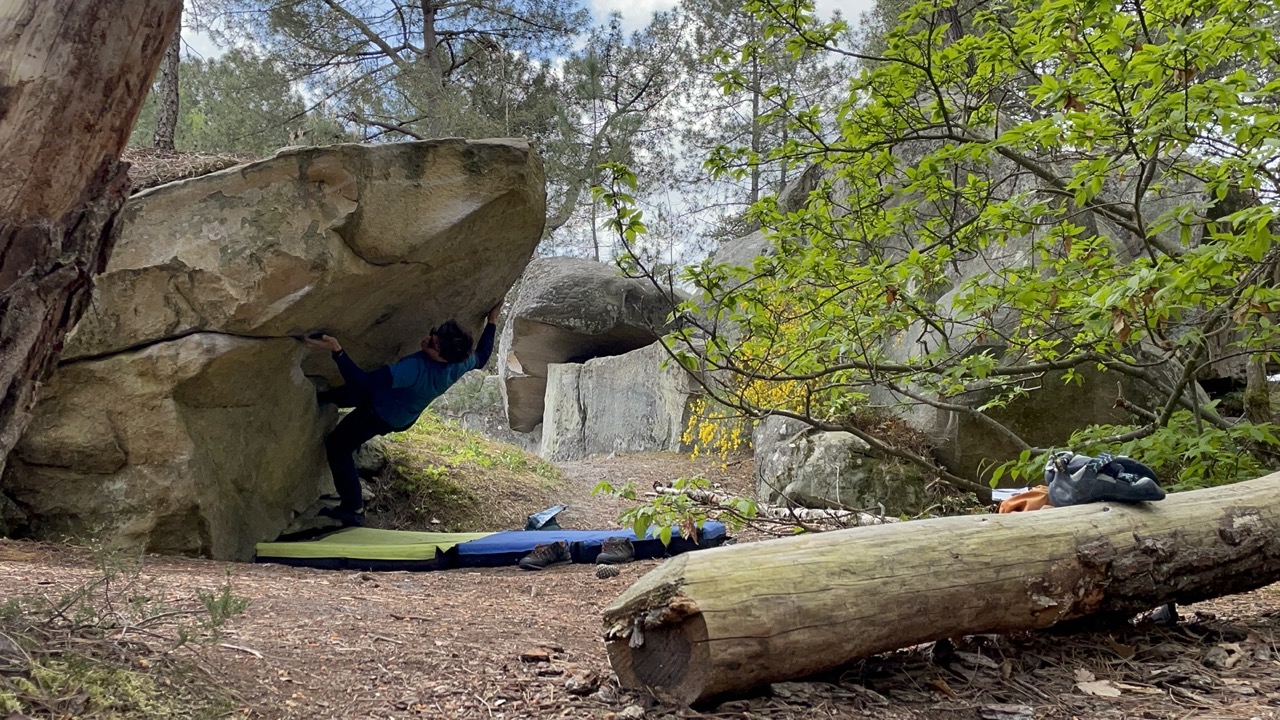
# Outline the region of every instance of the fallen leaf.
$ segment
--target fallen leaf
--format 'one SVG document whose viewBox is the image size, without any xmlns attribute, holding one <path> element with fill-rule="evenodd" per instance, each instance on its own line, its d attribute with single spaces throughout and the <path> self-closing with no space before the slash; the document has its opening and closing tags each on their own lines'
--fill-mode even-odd
<svg viewBox="0 0 1280 720">
<path fill-rule="evenodd" d="M 1107 640 L 1112 650 L 1123 660 L 1128 660 L 1134 657 L 1135 653 L 1135 648 L 1129 645 L 1123 644 L 1116 641 L 1112 638 L 1108 636 Z"/>
<path fill-rule="evenodd" d="M 1120 689 L 1114 685 L 1111 681 L 1103 680 L 1102 681 L 1080 682 L 1076 684 L 1076 688 L 1087 694 L 1102 697 L 1120 697 L 1122 693 Z"/>
<path fill-rule="evenodd" d="M 1074 677 L 1077 682 L 1091 682 L 1096 679 L 1095 675 L 1089 670 L 1082 668 L 1075 669 Z"/>
<path fill-rule="evenodd" d="M 1155 695 L 1163 695 L 1164 693 L 1160 689 L 1148 686 L 1133 685 L 1125 683 L 1115 682 L 1114 685 L 1121 690 L 1142 694 Z"/>
<path fill-rule="evenodd" d="M 931 688 L 953 699 L 959 698 L 949 686 L 943 678 L 934 678 L 928 683 Z"/>
</svg>

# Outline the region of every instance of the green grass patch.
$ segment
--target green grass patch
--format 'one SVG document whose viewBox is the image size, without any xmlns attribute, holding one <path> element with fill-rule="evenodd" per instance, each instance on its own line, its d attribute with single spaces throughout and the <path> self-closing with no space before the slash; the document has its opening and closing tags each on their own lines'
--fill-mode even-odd
<svg viewBox="0 0 1280 720">
<path fill-rule="evenodd" d="M 492 440 L 428 412 L 408 431 L 387 436 L 388 464 L 377 480 L 376 498 L 370 505 L 370 525 L 386 528 L 464 532 L 523 528 L 527 515 L 555 503 L 556 492 L 565 484 L 561 473 L 551 464 L 521 449 Z"/>
</svg>

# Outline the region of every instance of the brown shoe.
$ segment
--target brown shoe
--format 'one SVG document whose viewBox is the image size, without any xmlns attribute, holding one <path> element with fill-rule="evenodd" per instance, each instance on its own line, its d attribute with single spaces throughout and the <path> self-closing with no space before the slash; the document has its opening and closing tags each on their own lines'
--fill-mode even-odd
<svg viewBox="0 0 1280 720">
<path fill-rule="evenodd" d="M 630 538 L 620 537 L 612 537 L 603 541 L 601 551 L 596 559 L 596 563 L 604 565 L 628 563 L 635 560 L 634 546 Z"/>
<path fill-rule="evenodd" d="M 540 570 L 551 565 L 570 561 L 571 557 L 567 543 L 563 541 L 557 541 L 553 543 L 537 545 L 530 553 L 519 560 L 518 565 L 521 569 L 532 570 Z"/>
</svg>

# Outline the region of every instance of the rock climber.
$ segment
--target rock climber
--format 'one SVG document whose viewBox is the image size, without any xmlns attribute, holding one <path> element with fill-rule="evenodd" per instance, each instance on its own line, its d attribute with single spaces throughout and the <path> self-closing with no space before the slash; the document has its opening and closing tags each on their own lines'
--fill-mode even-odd
<svg viewBox="0 0 1280 720">
<path fill-rule="evenodd" d="M 474 347 L 472 335 L 452 319 L 434 328 L 421 342 L 421 350 L 370 372 L 363 371 L 346 353 L 337 339 L 327 334 L 315 334 L 304 339 L 310 347 L 330 351 L 346 384 L 318 394 L 318 402 L 353 408 L 325 439 L 325 447 L 340 505 L 322 509 L 318 514 L 337 520 L 344 526 L 359 526 L 364 524 L 364 504 L 353 454 L 372 437 L 409 429 L 430 403 L 442 394 L 467 372 L 486 365 L 492 352 L 498 314 L 502 306 L 500 302 L 487 314 L 486 325 Z"/>
</svg>

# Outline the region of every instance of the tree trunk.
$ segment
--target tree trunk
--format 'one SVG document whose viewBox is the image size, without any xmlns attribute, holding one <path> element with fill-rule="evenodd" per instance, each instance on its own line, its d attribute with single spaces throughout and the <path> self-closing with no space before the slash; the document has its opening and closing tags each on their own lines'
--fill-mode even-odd
<svg viewBox="0 0 1280 720">
<path fill-rule="evenodd" d="M 1267 354 L 1255 353 L 1249 357 L 1246 375 L 1246 387 L 1243 400 L 1245 418 L 1252 423 L 1271 423 L 1273 418 L 1270 397 L 1270 383 L 1267 376 L 1266 364 Z"/>
<path fill-rule="evenodd" d="M 156 126 L 153 141 L 154 148 L 171 151 L 175 150 L 174 142 L 179 114 L 179 73 L 181 41 L 181 22 L 175 29 L 161 65 L 161 73 L 157 96 Z"/>
<path fill-rule="evenodd" d="M 114 220 L 129 192 L 128 166 L 118 161 L 179 17 L 181 0 L 13 0 L 0 4 L 0 469 L 26 426 L 37 386 L 52 368 L 67 331 L 77 322 L 89 298 L 93 275 L 104 269 L 116 232 Z"/>
<path fill-rule="evenodd" d="M 753 158 L 750 168 L 750 189 L 749 204 L 754 204 L 760 200 L 761 180 L 760 158 L 763 154 L 762 127 L 760 101 L 762 93 L 762 74 L 760 69 L 758 55 L 753 53 L 751 57 L 751 116 L 750 141 Z"/>
<path fill-rule="evenodd" d="M 1159 502 L 1137 505 L 1102 503 L 1013 514 L 955 517 L 872 526 L 683 554 L 650 572 L 604 610 L 605 638 L 610 661 L 624 687 L 649 690 L 679 702 L 693 703 L 839 667 L 859 658 L 924 642 L 968 634 L 1028 631 L 1088 616 L 1127 617 L 1171 601 L 1187 603 L 1258 588 L 1280 578 L 1280 472 L 1238 485 L 1174 494 Z"/>
</svg>

